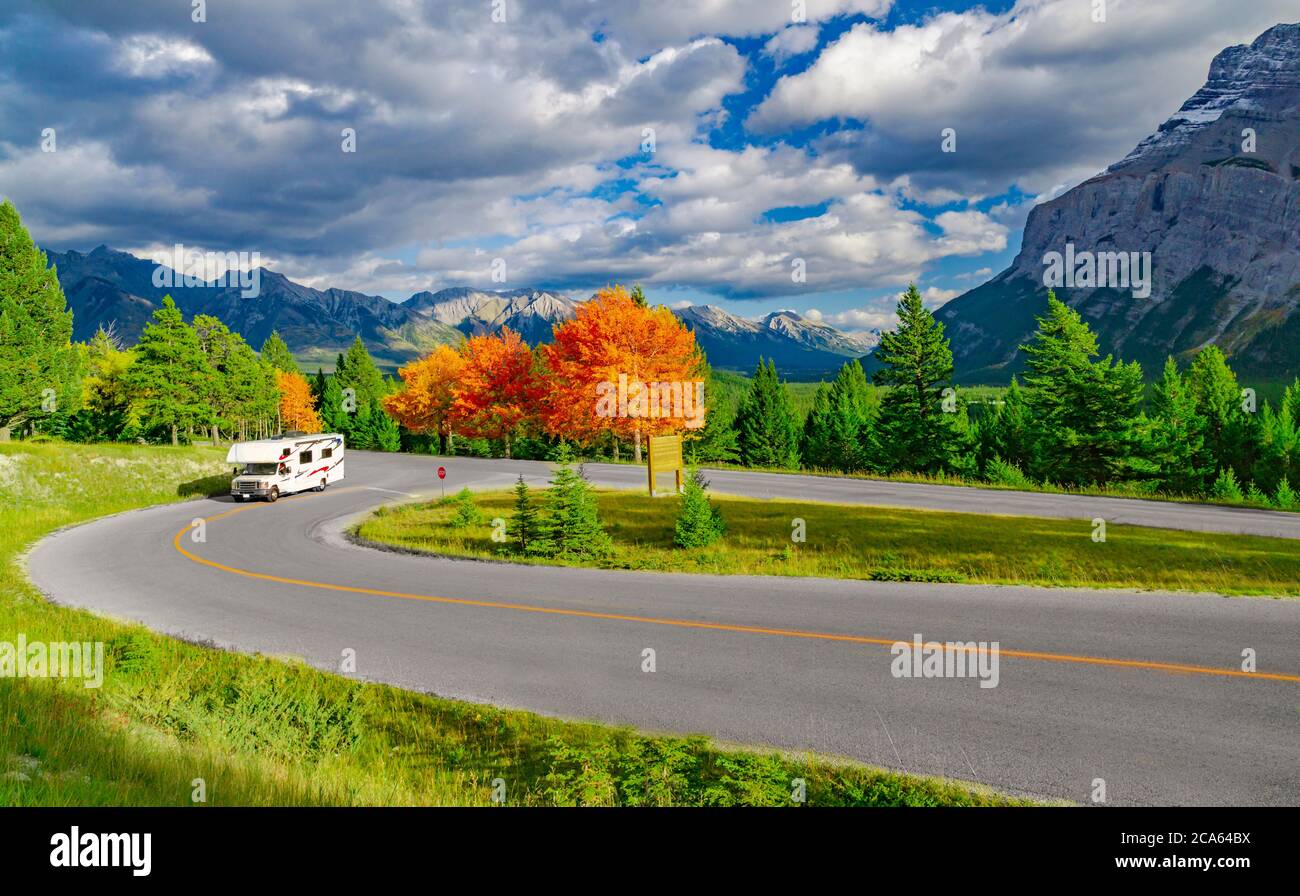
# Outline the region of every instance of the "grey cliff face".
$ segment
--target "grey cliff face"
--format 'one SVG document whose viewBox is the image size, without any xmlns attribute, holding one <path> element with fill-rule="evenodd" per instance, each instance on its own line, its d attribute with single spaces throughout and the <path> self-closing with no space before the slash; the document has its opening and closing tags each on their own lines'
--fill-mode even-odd
<svg viewBox="0 0 1300 896">
<path fill-rule="evenodd" d="M 1016 348 L 1034 329 L 1033 316 L 1045 307 L 1044 256 L 1072 245 L 1076 252 L 1150 253 L 1150 297 L 1136 298 L 1132 291 L 1107 286 L 1056 288 L 1057 295 L 1079 311 L 1099 335 L 1103 352 L 1139 362 L 1153 375 L 1167 355 L 1187 355 L 1210 343 L 1218 344 L 1240 369 L 1271 378 L 1290 379 L 1300 366 L 1300 139 L 1300 25 L 1278 25 L 1247 46 L 1230 47 L 1215 58 L 1206 84 L 1157 132 L 1108 170 L 1030 212 L 1020 252 L 1010 268 L 988 283 L 947 304 L 939 313 L 952 337 L 960 375 L 969 380 L 1007 379 L 1018 363 Z"/>
</svg>

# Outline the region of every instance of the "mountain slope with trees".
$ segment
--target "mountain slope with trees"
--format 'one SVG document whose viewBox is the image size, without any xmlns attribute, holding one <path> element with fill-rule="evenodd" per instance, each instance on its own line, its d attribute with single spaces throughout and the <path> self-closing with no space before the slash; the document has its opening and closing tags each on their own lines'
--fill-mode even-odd
<svg viewBox="0 0 1300 896">
<path fill-rule="evenodd" d="M 1261 381 L 1288 382 L 1300 372 L 1300 24 L 1282 24 L 1268 30 L 1249 46 L 1230 47 L 1214 58 L 1206 85 L 1130 155 L 1094 178 L 1031 210 L 1019 254 L 1010 267 L 986 283 L 946 304 L 937 314 L 953 340 L 958 381 L 1001 384 L 1024 369 L 1026 358 L 1018 350 L 1047 308 L 1044 256 L 1050 252 L 1096 252 L 1151 253 L 1151 294 L 1147 299 L 1113 287 L 1056 288 L 1057 296 L 1087 319 L 1102 352 L 1138 362 L 1153 375 L 1170 354 L 1185 363 L 1206 344 L 1217 345 L 1241 372 Z"/>
</svg>

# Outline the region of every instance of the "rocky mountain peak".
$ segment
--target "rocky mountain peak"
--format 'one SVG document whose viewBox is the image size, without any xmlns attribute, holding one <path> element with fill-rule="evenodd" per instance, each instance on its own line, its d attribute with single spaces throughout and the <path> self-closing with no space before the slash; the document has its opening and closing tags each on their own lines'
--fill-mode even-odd
<svg viewBox="0 0 1300 896">
<path fill-rule="evenodd" d="M 1045 262 L 1052 255 L 1122 258 L 1147 267 L 1150 290 L 1134 290 L 1110 281 L 1057 287 L 1057 296 L 1077 309 L 1098 335 L 1102 352 L 1138 362 L 1154 377 L 1167 355 L 1187 357 L 1208 344 L 1217 344 L 1242 372 L 1288 380 L 1300 372 L 1300 24 L 1274 26 L 1250 44 L 1231 47 L 1216 55 L 1205 85 L 1120 163 L 1029 212 L 1019 255 L 1005 272 L 945 305 L 938 313 L 952 339 L 959 377 L 971 381 L 1002 381 L 1024 362 L 1017 349 L 1032 333 L 1046 304 Z"/>
<path fill-rule="evenodd" d="M 1235 45 L 1220 52 L 1211 63 L 1206 83 L 1152 135 L 1143 140 L 1128 156 L 1107 170 L 1114 171 L 1149 160 L 1157 163 L 1177 153 L 1189 144 L 1198 133 L 1233 110 L 1258 115 L 1282 114 L 1300 102 L 1300 24 L 1278 24 L 1262 34 L 1250 44 Z"/>
</svg>

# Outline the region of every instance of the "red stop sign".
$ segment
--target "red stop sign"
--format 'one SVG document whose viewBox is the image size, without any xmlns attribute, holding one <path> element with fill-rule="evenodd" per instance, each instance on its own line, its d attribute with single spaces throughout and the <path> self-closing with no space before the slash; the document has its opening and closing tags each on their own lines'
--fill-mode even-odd
<svg viewBox="0 0 1300 896">
<path fill-rule="evenodd" d="M 437 469 L 437 475 L 440 480 L 445 479 L 446 475 L 446 468 L 443 466 L 439 466 Z"/>
</svg>

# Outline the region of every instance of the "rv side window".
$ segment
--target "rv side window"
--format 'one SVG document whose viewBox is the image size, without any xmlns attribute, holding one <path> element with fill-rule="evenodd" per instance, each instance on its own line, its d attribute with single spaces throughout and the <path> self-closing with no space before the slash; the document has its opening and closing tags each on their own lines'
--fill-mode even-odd
<svg viewBox="0 0 1300 896">
<path fill-rule="evenodd" d="M 333 453 L 332 448 L 326 448 L 322 450 L 321 455 L 322 459 L 327 459 L 332 458 Z"/>
<path fill-rule="evenodd" d="M 309 450 L 300 453 L 299 459 L 299 463 L 308 464 L 312 462 L 312 452 Z"/>
</svg>

